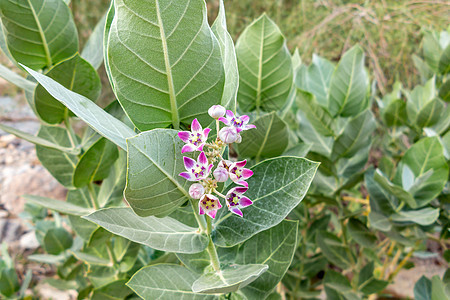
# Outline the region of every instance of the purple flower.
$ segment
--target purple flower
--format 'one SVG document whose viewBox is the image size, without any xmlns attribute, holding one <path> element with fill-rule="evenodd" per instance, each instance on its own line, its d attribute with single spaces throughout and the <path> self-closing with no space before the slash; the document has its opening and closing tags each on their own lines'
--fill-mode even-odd
<svg viewBox="0 0 450 300">
<path fill-rule="evenodd" d="M 245 115 L 241 116 L 235 115 L 232 111 L 228 110 L 226 112 L 226 117 L 220 117 L 218 120 L 224 123 L 225 125 L 235 127 L 238 133 L 244 130 L 248 130 L 256 127 L 255 125 L 247 124 L 250 120 L 249 116 Z"/>
<path fill-rule="evenodd" d="M 202 151 L 208 137 L 208 135 L 211 129 L 207 128 L 203 130 L 201 125 L 197 119 L 193 119 L 191 126 L 191 131 L 182 131 L 178 133 L 179 138 L 187 144 L 182 148 L 182 153 L 189 152 L 198 151 Z"/>
<path fill-rule="evenodd" d="M 228 170 L 226 168 L 222 167 L 218 167 L 214 170 L 213 174 L 215 179 L 219 182 L 226 182 L 229 176 L 228 174 Z"/>
<path fill-rule="evenodd" d="M 204 195 L 205 191 L 204 186 L 198 183 L 193 183 L 189 189 L 189 195 L 194 199 L 199 199 Z"/>
<path fill-rule="evenodd" d="M 187 172 L 183 172 L 178 175 L 183 177 L 189 181 L 198 181 L 207 178 L 210 173 L 213 164 L 208 165 L 208 161 L 204 152 L 202 151 L 199 156 L 197 161 L 191 158 L 187 157 L 183 157 L 184 161 L 185 169 L 186 167 Z"/>
<path fill-rule="evenodd" d="M 225 108 L 223 106 L 219 105 L 213 105 L 208 111 L 209 114 L 212 118 L 217 119 L 224 116 L 226 112 Z"/>
<path fill-rule="evenodd" d="M 227 144 L 230 144 L 236 141 L 238 137 L 238 133 L 236 128 L 234 127 L 223 127 L 219 132 L 219 136 L 220 140 Z"/>
<path fill-rule="evenodd" d="M 243 186 L 248 187 L 248 183 L 245 181 L 253 175 L 253 171 L 244 167 L 246 164 L 247 160 L 243 160 L 245 161 L 236 162 L 231 164 L 228 168 L 230 179 L 234 182 L 238 184 Z"/>
<path fill-rule="evenodd" d="M 222 207 L 218 198 L 213 195 L 209 194 L 206 194 L 200 199 L 199 204 L 199 214 L 202 215 L 206 213 L 209 216 L 214 219 L 216 215 L 218 209 Z"/>
<path fill-rule="evenodd" d="M 242 211 L 239 209 L 249 206 L 253 204 L 253 202 L 247 197 L 242 195 L 249 189 L 246 187 L 236 187 L 229 190 L 229 191 L 226 196 L 226 201 L 228 209 L 233 213 L 242 217 L 243 215 Z"/>
</svg>

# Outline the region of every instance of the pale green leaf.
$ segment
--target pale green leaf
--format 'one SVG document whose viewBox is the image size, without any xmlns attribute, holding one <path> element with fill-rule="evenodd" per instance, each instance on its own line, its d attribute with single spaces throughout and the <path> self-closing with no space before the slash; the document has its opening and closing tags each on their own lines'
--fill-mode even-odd
<svg viewBox="0 0 450 300">
<path fill-rule="evenodd" d="M 333 120 L 329 113 L 322 107 L 319 104 L 316 100 L 317 98 L 312 94 L 301 90 L 297 90 L 297 95 L 296 100 L 297 106 L 306 116 L 311 124 L 318 133 L 324 136 L 334 136 L 335 134 L 333 128 Z"/>
<path fill-rule="evenodd" d="M 119 206 L 123 199 L 123 192 L 125 188 L 126 180 L 126 173 L 127 169 L 126 162 L 126 154 L 123 150 L 119 152 L 119 157 L 110 170 L 108 177 L 103 181 L 99 191 L 97 200 L 100 207 Z"/>
<path fill-rule="evenodd" d="M 126 144 L 125 139 L 135 136 L 135 132 L 123 123 L 110 115 L 87 98 L 71 91 L 67 89 L 52 79 L 44 75 L 34 71 L 24 66 L 24 67 L 51 95 L 65 105 L 74 113 L 100 134 L 108 139 L 123 149 L 126 149 Z"/>
<path fill-rule="evenodd" d="M 72 236 L 62 227 L 58 227 L 56 228 L 52 228 L 47 231 L 44 237 L 44 248 L 46 252 L 50 254 L 55 255 L 59 254 L 72 246 L 73 242 Z"/>
<path fill-rule="evenodd" d="M 353 218 L 350 218 L 347 227 L 349 235 L 353 238 L 354 241 L 364 247 L 371 248 L 371 247 L 375 247 L 377 240 L 376 236 L 366 227 L 364 223 L 363 223 L 357 219 Z"/>
<path fill-rule="evenodd" d="M 133 275 L 127 285 L 143 299 L 173 299 L 196 300 L 210 300 L 217 299 L 217 297 L 213 295 L 204 295 L 194 293 L 191 288 L 193 283 L 197 279 L 197 275 L 181 265 L 160 264 L 143 268 Z"/>
<path fill-rule="evenodd" d="M 265 14 L 263 14 L 245 29 L 239 38 L 236 44 L 236 49 L 239 71 L 239 82 L 238 99 L 239 107 L 244 111 L 262 110 L 267 111 L 272 111 L 282 109 L 288 98 L 293 81 L 293 70 L 291 56 L 287 47 L 285 39 L 277 25 Z"/>
<path fill-rule="evenodd" d="M 94 211 L 86 207 L 84 207 L 63 201 L 39 196 L 29 195 L 22 196 L 29 202 L 33 203 L 54 211 L 65 214 L 77 216 L 81 216 L 86 215 Z"/>
<path fill-rule="evenodd" d="M 331 154 L 334 141 L 333 137 L 326 137 L 318 133 L 309 121 L 305 114 L 300 110 L 298 110 L 297 115 L 300 124 L 300 128 L 298 134 L 303 141 L 311 145 L 311 152 L 315 152 L 320 154 L 328 158 Z"/>
<path fill-rule="evenodd" d="M 258 164 L 252 168 L 254 175 L 248 179 L 249 189 L 245 194 L 253 201 L 253 205 L 243 209 L 244 218 L 242 218 L 226 211 L 226 209 L 221 209 L 216 217 L 215 228 L 213 232 L 213 236 L 217 245 L 222 246 L 232 246 L 246 240 L 257 233 L 272 227 L 280 223 L 290 212 L 295 207 L 299 204 L 305 195 L 310 185 L 319 164 L 303 158 L 293 157 L 281 157 L 279 158 L 269 159 Z"/>
<path fill-rule="evenodd" d="M 408 192 L 401 187 L 391 182 L 384 174 L 383 175 L 379 169 L 377 169 L 374 174 L 374 179 L 383 189 L 387 191 L 401 201 L 405 202 L 407 204 L 411 207 L 416 208 L 417 204 L 415 199 L 412 194 Z"/>
<path fill-rule="evenodd" d="M 65 59 L 75 54 L 78 50 L 78 36 L 71 12 L 68 6 L 61 0 L 49 0 L 45 1 L 33 0 L 5 0 L 0 2 L 0 11 L 8 47 L 11 54 L 17 62 L 24 64 L 35 70 L 48 68 Z"/>
<path fill-rule="evenodd" d="M 423 226 L 427 226 L 432 224 L 438 219 L 439 215 L 439 208 L 434 209 L 429 207 L 418 210 L 404 211 L 399 211 L 398 213 L 391 215 L 391 220 L 398 222 L 411 222 L 416 223 Z"/>
<path fill-rule="evenodd" d="M 416 282 L 416 283 L 414 287 L 414 298 L 417 300 L 431 300 L 431 296 L 432 282 L 427 277 L 423 276 Z"/>
<path fill-rule="evenodd" d="M 425 60 L 428 65 L 434 72 L 438 72 L 438 67 L 439 61 L 441 54 L 441 47 L 439 43 L 439 38 L 437 34 L 437 32 L 432 32 L 427 30 L 424 34 L 423 45 L 423 51 Z"/>
<path fill-rule="evenodd" d="M 105 14 L 99 21 L 92 32 L 83 49 L 81 53 L 81 57 L 91 64 L 97 70 L 101 65 L 103 61 L 103 46 L 104 32 L 106 23 L 107 15 Z"/>
<path fill-rule="evenodd" d="M 422 108 L 420 110 L 416 117 L 416 121 L 412 124 L 420 127 L 418 128 L 430 127 L 434 125 L 440 121 L 442 115 L 445 110 L 445 105 L 443 101 L 438 98 L 435 98 L 430 101 Z"/>
<path fill-rule="evenodd" d="M 342 242 L 340 238 L 337 237 L 331 233 L 326 231 L 319 231 L 316 235 L 316 242 L 322 251 L 323 255 L 332 263 L 340 268 L 345 269 L 351 265 L 348 252 L 347 246 Z"/>
<path fill-rule="evenodd" d="M 89 241 L 91 235 L 98 227 L 97 225 L 78 216 L 72 215 L 68 215 L 69 222 L 72 228 L 78 236 L 87 241 Z M 87 187 L 69 191 L 67 197 L 67 203 L 75 205 L 89 209 L 93 211 L 93 198 L 97 195 L 90 195 Z"/>
<path fill-rule="evenodd" d="M 119 300 L 128 299 L 127 297 L 132 294 L 132 290 L 126 286 L 127 280 L 124 279 L 120 280 L 114 281 L 106 285 L 94 290 L 90 300 Z"/>
<path fill-rule="evenodd" d="M 190 198 L 188 192 L 190 182 L 178 175 L 185 170 L 181 152 L 181 149 L 184 144 L 177 135 L 177 131 L 168 129 L 155 129 L 155 130 L 144 132 L 133 138 L 127 140 L 128 148 L 128 161 L 127 184 L 124 194 L 126 199 L 136 213 L 141 216 L 147 216 L 151 215 L 162 216 L 168 215 L 175 210 Z"/>
<path fill-rule="evenodd" d="M 312 63 L 307 69 L 305 86 L 306 84 L 306 91 L 312 93 L 316 98 L 318 103 L 323 107 L 327 107 L 328 96 L 331 80 L 332 75 L 335 69 L 335 67 L 330 61 L 315 54 L 313 54 Z"/>
<path fill-rule="evenodd" d="M 440 279 L 438 275 L 434 275 L 431 280 L 432 282 L 431 296 L 431 300 L 449 300 L 450 298 L 450 294 L 449 296 L 446 292 L 446 288 L 443 281 Z"/>
<path fill-rule="evenodd" d="M 192 291 L 196 293 L 230 293 L 246 286 L 255 280 L 268 270 L 268 266 L 259 264 L 248 264 L 244 265 L 232 265 L 223 269 L 219 272 L 207 273 L 203 275 L 194 282 L 192 286 Z"/>
<path fill-rule="evenodd" d="M 84 218 L 101 226 L 113 233 L 138 243 L 143 244 L 158 250 L 183 253 L 195 253 L 203 251 L 209 242 L 205 235 L 201 235 L 196 228 L 187 226 L 170 217 L 158 218 L 152 216 L 146 217 L 139 217 L 129 208 L 107 208 L 95 212 L 85 217 Z"/>
<path fill-rule="evenodd" d="M 118 99 L 132 121 L 141 131 L 170 126 L 178 130 L 180 123 L 187 125 L 196 117 L 202 123 L 211 122 L 207 112 L 211 105 L 218 104 L 222 96 L 224 83 L 224 71 L 219 44 L 207 22 L 206 5 L 203 0 L 180 1 L 162 0 L 143 1 L 137 0 L 114 0 L 115 14 L 109 34 L 107 54 L 115 92 Z"/>
<path fill-rule="evenodd" d="M 12 296 L 20 289 L 20 285 L 18 281 L 17 273 L 16 273 L 15 269 L 11 268 L 5 268 L 0 270 L 0 294 L 6 297 L 8 297 Z"/>
<path fill-rule="evenodd" d="M 440 58 L 438 68 L 439 66 L 439 72 L 443 75 L 445 75 L 449 73 L 450 71 L 450 45 L 448 45 L 442 53 Z"/>
<path fill-rule="evenodd" d="M 347 117 L 356 115 L 367 108 L 366 95 L 368 78 L 367 80 L 367 74 L 364 68 L 364 54 L 362 48 L 358 46 L 354 46 L 343 55 L 338 65 L 331 78 L 328 100 L 328 104 L 329 110 L 332 116 L 340 115 Z"/>
<path fill-rule="evenodd" d="M 278 117 L 275 111 L 262 116 L 251 122 L 256 126 L 256 128 L 242 133 L 242 142 L 237 145 L 239 154 L 241 157 L 250 158 L 256 158 L 258 161 L 261 157 L 266 158 L 275 157 L 281 155 L 288 146 L 289 138 L 288 127 L 284 121 Z"/>
<path fill-rule="evenodd" d="M 389 105 L 383 110 L 382 115 L 383 119 L 385 123 L 388 127 L 396 127 L 400 126 L 405 125 L 407 121 L 406 104 L 402 99 L 396 99 L 389 103 Z"/>
<path fill-rule="evenodd" d="M 433 99 L 435 98 L 436 94 L 436 90 L 435 77 L 433 77 L 427 81 L 425 85 L 419 85 L 415 87 L 408 98 L 407 105 L 407 111 L 408 119 L 411 125 L 415 125 L 415 121 L 417 118 L 417 116 L 424 106 Z"/>
<path fill-rule="evenodd" d="M 1 77 L 6 80 L 15 85 L 18 87 L 30 92 L 34 91 L 36 84 L 33 82 L 24 78 L 11 70 L 8 68 L 0 64 L 0 77 Z"/>
</svg>

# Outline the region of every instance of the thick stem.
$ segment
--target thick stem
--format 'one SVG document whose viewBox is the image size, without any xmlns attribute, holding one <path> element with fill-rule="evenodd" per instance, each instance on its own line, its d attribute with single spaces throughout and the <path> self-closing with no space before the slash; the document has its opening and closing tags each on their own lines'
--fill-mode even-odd
<svg viewBox="0 0 450 300">
<path fill-rule="evenodd" d="M 218 272 L 220 271 L 220 264 L 217 252 L 211 237 L 212 226 L 210 218 L 207 218 L 207 234 L 209 238 L 209 243 L 207 249 L 208 254 L 209 254 L 212 265 L 215 271 Z"/>
<path fill-rule="evenodd" d="M 69 134 L 68 136 L 71 144 L 73 148 L 76 148 L 78 145 L 78 143 L 76 135 L 70 123 L 70 120 L 68 114 L 68 109 L 66 109 L 64 119 L 64 124 Z"/>
<path fill-rule="evenodd" d="M 200 216 L 197 212 L 195 208 L 197 206 L 194 200 L 192 199 L 190 199 L 192 209 L 197 222 L 201 231 L 204 232 L 206 231 L 206 226 L 205 219 Z"/>
<path fill-rule="evenodd" d="M 88 185 L 88 189 L 90 197 L 91 203 L 93 206 L 95 210 L 97 210 L 99 209 L 99 205 L 97 199 L 96 194 L 93 183 L 89 183 Z"/>
</svg>

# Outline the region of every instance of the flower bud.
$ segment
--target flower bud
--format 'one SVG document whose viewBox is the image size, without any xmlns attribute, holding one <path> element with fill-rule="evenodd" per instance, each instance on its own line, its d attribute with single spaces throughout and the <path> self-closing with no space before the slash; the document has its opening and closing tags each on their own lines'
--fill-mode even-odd
<svg viewBox="0 0 450 300">
<path fill-rule="evenodd" d="M 238 132 L 237 138 L 235 142 L 236 143 L 241 143 L 242 142 L 242 138 L 240 134 Z"/>
<path fill-rule="evenodd" d="M 231 143 L 235 142 L 238 137 L 238 133 L 235 127 L 223 127 L 219 132 L 219 136 L 220 140 L 227 144 L 231 144 Z"/>
<path fill-rule="evenodd" d="M 228 177 L 228 173 L 227 169 L 226 169 L 222 167 L 218 167 L 214 170 L 213 174 L 215 178 L 218 182 L 223 182 L 227 181 Z"/>
<path fill-rule="evenodd" d="M 190 186 L 189 191 L 190 196 L 195 199 L 199 199 L 204 195 L 205 191 L 204 187 L 200 184 L 199 183 L 195 183 Z"/>
<path fill-rule="evenodd" d="M 217 119 L 224 116 L 226 112 L 226 110 L 223 106 L 219 105 L 213 105 L 213 106 L 209 108 L 208 112 L 211 117 L 215 119 Z"/>
</svg>

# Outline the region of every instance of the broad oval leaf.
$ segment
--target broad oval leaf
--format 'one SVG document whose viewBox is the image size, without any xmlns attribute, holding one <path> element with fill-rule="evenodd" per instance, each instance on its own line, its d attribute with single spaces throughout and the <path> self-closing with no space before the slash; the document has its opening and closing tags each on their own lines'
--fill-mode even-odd
<svg viewBox="0 0 450 300">
<path fill-rule="evenodd" d="M 73 173 L 78 160 L 77 156 L 58 150 L 38 145 L 36 145 L 36 153 L 39 160 L 42 164 L 52 175 L 55 179 L 67 188 L 73 188 L 72 179 L 73 181 Z M 65 148 L 68 148 L 72 146 L 68 133 L 64 128 L 41 125 L 40 129 L 37 136 Z"/>
<path fill-rule="evenodd" d="M 129 208 L 107 208 L 95 212 L 85 217 L 84 218 L 101 226 L 107 230 L 115 234 L 126 238 L 137 243 L 143 244 L 158 250 L 182 253 L 195 253 L 203 251 L 208 246 L 208 239 L 205 235 L 199 234 L 197 228 L 187 226 L 170 217 L 158 218 L 152 216 L 148 217 L 139 217 Z"/>
<path fill-rule="evenodd" d="M 253 201 L 253 205 L 243 209 L 244 218 L 232 214 L 225 209 L 221 209 L 216 217 L 215 228 L 213 232 L 213 239 L 217 245 L 227 247 L 235 245 L 246 240 L 257 233 L 272 227 L 280 223 L 290 212 L 295 207 L 299 204 L 305 195 L 310 185 L 319 164 L 303 158 L 293 157 L 281 157 L 279 158 L 269 159 L 258 164 L 252 168 L 254 175 L 248 179 L 249 189 L 245 195 Z"/>
<path fill-rule="evenodd" d="M 432 281 L 423 275 L 422 276 L 416 283 L 414 287 L 414 296 L 416 300 L 428 300 L 432 299 L 431 295 L 432 287 Z"/>
<path fill-rule="evenodd" d="M 344 54 L 332 76 L 331 81 L 328 99 L 328 104 L 329 110 L 332 116 L 341 115 L 345 117 L 353 116 L 361 112 L 366 109 L 369 103 L 366 101 L 366 97 L 368 78 L 367 74 L 364 68 L 364 53 L 360 46 L 355 46 Z"/>
<path fill-rule="evenodd" d="M 269 271 L 264 273 L 254 281 L 242 289 L 242 293 L 249 299 L 265 299 L 281 280 L 292 262 L 293 256 L 297 247 L 298 225 L 298 221 L 289 221 L 285 220 L 278 225 L 256 235 L 247 241 L 239 248 L 239 252 L 236 258 L 236 264 L 259 264 L 268 265 Z"/>
<path fill-rule="evenodd" d="M 0 2 L 0 12 L 5 32 L 8 48 L 11 54 L 17 62 L 24 64 L 36 70 L 48 68 L 73 55 L 78 51 L 78 36 L 71 12 L 68 6 L 61 0 L 49 0 L 45 1 L 37 0 L 5 0 Z"/>
<path fill-rule="evenodd" d="M 212 27 L 212 29 L 219 43 L 225 72 L 225 81 L 221 104 L 231 110 L 236 111 L 236 101 L 239 82 L 239 75 L 236 54 L 234 43 L 232 38 L 227 29 L 225 10 L 223 0 L 220 0 L 219 5 L 219 13 Z"/>
<path fill-rule="evenodd" d="M 92 182 L 102 180 L 108 177 L 111 165 L 113 164 L 118 157 L 118 150 L 116 145 L 104 138 L 101 138 L 91 146 L 81 157 L 75 168 L 73 178 L 73 183 L 75 187 L 82 187 Z"/>
<path fill-rule="evenodd" d="M 400 126 L 405 125 L 407 121 L 406 104 L 402 99 L 396 99 L 391 102 L 388 105 L 383 111 L 382 113 L 382 117 L 386 125 L 390 127 L 396 127 Z"/>
<path fill-rule="evenodd" d="M 242 142 L 238 144 L 238 152 L 241 157 L 252 158 L 256 158 L 257 162 L 261 158 L 269 158 L 281 155 L 287 147 L 289 142 L 289 134 L 287 125 L 275 112 L 271 112 L 256 119 L 253 123 L 257 128 L 241 133 L 243 136 Z"/>
<path fill-rule="evenodd" d="M 194 293 L 191 288 L 198 276 L 183 266 L 167 264 L 159 264 L 153 266 L 145 267 L 135 273 L 127 284 L 135 292 L 143 299 L 161 299 L 163 296 L 168 299 L 204 300 L 212 300 L 218 298 L 214 295 L 205 295 Z"/>
<path fill-rule="evenodd" d="M 326 137 L 317 132 L 313 125 L 309 121 L 306 115 L 299 109 L 297 113 L 297 118 L 299 122 L 300 128 L 297 133 L 303 141 L 311 145 L 311 151 L 321 154 L 322 156 L 329 157 L 332 151 L 334 141 L 334 137 Z"/>
<path fill-rule="evenodd" d="M 364 223 L 355 218 L 350 218 L 347 227 L 349 235 L 354 239 L 354 241 L 364 247 L 371 248 L 371 247 L 375 247 L 377 240 L 376 236 L 368 229 Z"/>
<path fill-rule="evenodd" d="M 207 22 L 206 7 L 204 0 L 179 1 L 161 0 L 144 1 L 136 0 L 114 0 L 115 14 L 109 34 L 108 49 L 108 62 L 113 82 L 114 89 L 118 99 L 133 122 L 141 131 L 170 126 L 178 130 L 180 123 L 189 124 L 193 118 L 198 118 L 201 123 L 210 121 L 207 110 L 221 99 L 224 85 L 224 71 L 219 44 Z"/>
<path fill-rule="evenodd" d="M 61 102 L 96 131 L 123 149 L 126 149 L 126 143 L 125 139 L 136 135 L 134 131 L 126 125 L 106 112 L 90 100 L 83 96 L 73 92 L 67 89 L 63 86 L 52 79 L 29 68 L 22 65 L 52 96 Z"/>
<path fill-rule="evenodd" d="M 402 201 L 409 205 L 411 207 L 416 208 L 417 204 L 414 197 L 408 191 L 404 190 L 402 186 L 397 185 L 389 180 L 379 169 L 377 169 L 374 174 L 373 178 L 384 190 L 388 191 L 391 195 L 395 196 L 398 200 Z"/>
<path fill-rule="evenodd" d="M 430 78 L 424 85 L 417 85 L 413 90 L 408 98 L 407 105 L 407 113 L 410 124 L 415 125 L 416 120 L 419 113 L 426 105 L 429 102 L 436 97 L 436 81 L 435 77 Z"/>
<path fill-rule="evenodd" d="M 126 199 L 138 216 L 164 216 L 169 214 L 175 210 L 190 198 L 187 191 L 189 187 L 190 183 L 178 174 L 185 171 L 181 151 L 181 149 L 184 144 L 177 135 L 177 131 L 168 129 L 156 129 L 154 130 L 142 133 L 135 137 L 127 140 L 128 148 L 128 162 L 127 183 L 124 195 Z"/>
<path fill-rule="evenodd" d="M 192 291 L 196 293 L 230 293 L 246 286 L 255 280 L 268 270 L 268 266 L 259 264 L 248 264 L 244 265 L 232 265 L 221 270 L 220 273 L 212 272 L 214 273 L 207 273 L 203 275 L 194 282 L 192 286 Z"/>
<path fill-rule="evenodd" d="M 251 111 L 255 110 L 272 111 L 282 109 L 287 100 L 293 81 L 293 70 L 291 56 L 287 47 L 285 39 L 277 25 L 265 14 L 263 14 L 245 29 L 239 38 L 236 45 L 236 49 L 239 71 L 239 80 L 238 101 L 240 109 L 244 111 Z"/>
<path fill-rule="evenodd" d="M 47 231 L 44 237 L 43 243 L 44 248 L 47 253 L 54 255 L 60 254 L 61 253 L 72 246 L 73 242 L 72 236 L 64 228 L 60 227 L 55 227 L 57 228 L 52 228 Z"/>
<path fill-rule="evenodd" d="M 328 96 L 331 80 L 332 75 L 336 67 L 330 61 L 315 54 L 313 54 L 312 63 L 306 70 L 305 76 L 303 82 L 299 82 L 301 89 L 311 93 L 316 97 L 318 103 L 323 107 L 327 107 Z"/>
<path fill-rule="evenodd" d="M 340 238 L 329 232 L 325 231 L 319 231 L 316 235 L 316 242 L 322 251 L 323 255 L 332 263 L 337 266 L 344 269 L 348 268 L 351 264 L 348 254 L 347 250 L 347 246 L 342 242 Z"/>
<path fill-rule="evenodd" d="M 434 125 L 440 121 L 442 115 L 445 110 L 445 105 L 443 101 L 438 98 L 435 98 L 430 101 L 422 108 L 420 110 L 413 125 L 420 127 L 418 128 L 430 127 Z"/>
<path fill-rule="evenodd" d="M 94 68 L 87 62 L 78 55 L 75 56 L 56 65 L 47 72 L 46 76 L 50 77 L 68 89 L 93 101 L 96 101 L 100 94 L 101 90 L 101 85 L 100 78 Z M 44 87 L 40 84 L 37 85 L 34 96 L 35 107 L 41 119 L 50 124 L 56 124 L 60 123 L 64 120 L 67 108 L 60 102 L 50 95 Z"/>
<path fill-rule="evenodd" d="M 416 223 L 423 226 L 427 226 L 432 224 L 438 219 L 439 215 L 439 208 L 434 209 L 429 207 L 418 210 L 404 211 L 399 211 L 398 213 L 391 215 L 391 219 L 396 222 L 411 222 Z"/>
</svg>

